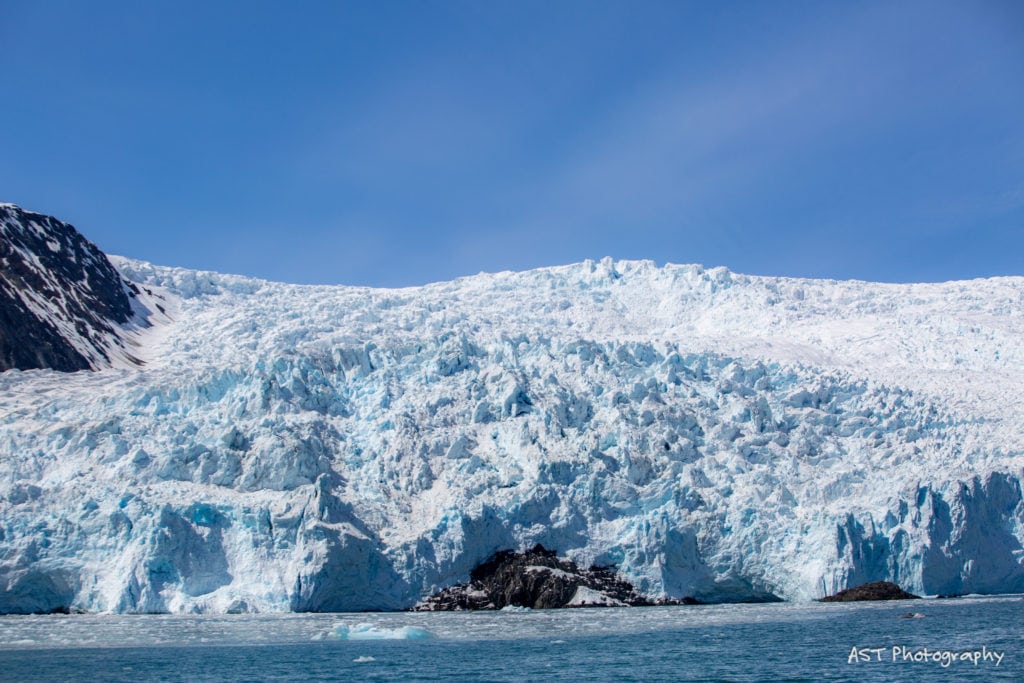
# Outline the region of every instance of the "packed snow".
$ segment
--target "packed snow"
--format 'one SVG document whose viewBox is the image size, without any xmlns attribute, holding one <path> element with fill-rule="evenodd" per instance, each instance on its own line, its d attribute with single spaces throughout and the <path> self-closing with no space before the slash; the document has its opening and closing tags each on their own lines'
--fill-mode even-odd
<svg viewBox="0 0 1024 683">
<path fill-rule="evenodd" d="M 11 371 L 0 375 L 0 611 L 200 612 L 339 611 L 406 608 L 442 587 L 467 580 L 470 570 L 496 550 L 544 544 L 581 565 L 611 564 L 646 594 L 709 600 L 812 599 L 865 581 L 887 579 L 922 594 L 1024 591 L 1021 386 L 1024 375 L 1024 278 L 907 285 L 754 277 L 694 266 L 606 260 L 518 273 L 486 274 L 408 289 L 297 286 L 113 259 L 122 275 L 161 298 L 166 320 L 138 339 L 142 368 L 112 368 L 96 372 Z"/>
<path fill-rule="evenodd" d="M 585 586 L 578 586 L 568 605 L 572 607 L 595 606 L 626 606 L 624 603 L 601 592 Z"/>
</svg>

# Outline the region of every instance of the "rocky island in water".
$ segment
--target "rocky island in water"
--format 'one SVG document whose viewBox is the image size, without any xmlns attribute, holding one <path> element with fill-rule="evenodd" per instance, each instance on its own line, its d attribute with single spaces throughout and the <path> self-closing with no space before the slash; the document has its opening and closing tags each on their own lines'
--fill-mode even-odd
<svg viewBox="0 0 1024 683">
<path fill-rule="evenodd" d="M 508 549 L 497 553 L 471 571 L 470 582 L 448 587 L 424 600 L 415 607 L 415 611 L 498 610 L 508 607 L 540 609 L 589 607 L 700 604 L 695 598 L 663 598 L 653 600 L 637 592 L 634 586 L 617 575 L 613 567 L 593 566 L 583 571 L 574 562 L 558 558 L 556 552 L 538 544 L 522 554 Z"/>
<path fill-rule="evenodd" d="M 905 591 L 896 584 L 888 581 L 875 581 L 850 588 L 820 599 L 819 602 L 842 602 L 865 601 L 920 599 L 920 596 Z"/>
</svg>

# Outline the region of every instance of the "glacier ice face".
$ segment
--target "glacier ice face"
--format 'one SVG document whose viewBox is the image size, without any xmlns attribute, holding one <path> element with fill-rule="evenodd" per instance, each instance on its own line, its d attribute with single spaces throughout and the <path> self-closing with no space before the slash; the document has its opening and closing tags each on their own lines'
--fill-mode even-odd
<svg viewBox="0 0 1024 683">
<path fill-rule="evenodd" d="M 0 373 L 0 612 L 76 609 L 125 612 L 348 611 L 403 608 L 446 585 L 465 581 L 473 567 L 497 550 L 544 544 L 582 565 L 613 564 L 638 588 L 653 595 L 719 600 L 814 598 L 863 581 L 889 579 L 916 593 L 1024 591 L 1020 381 L 1024 380 L 1024 280 L 1016 278 L 924 285 L 894 285 L 747 277 L 719 269 L 608 260 L 520 273 L 498 273 L 400 290 L 286 285 L 113 259 L 123 276 L 163 298 L 168 319 L 140 343 L 146 367 L 68 374 L 40 371 Z"/>
</svg>

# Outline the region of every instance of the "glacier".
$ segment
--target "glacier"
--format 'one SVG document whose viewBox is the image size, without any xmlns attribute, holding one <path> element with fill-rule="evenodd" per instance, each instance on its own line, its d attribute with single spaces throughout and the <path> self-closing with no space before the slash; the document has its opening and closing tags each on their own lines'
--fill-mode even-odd
<svg viewBox="0 0 1024 683">
<path fill-rule="evenodd" d="M 405 289 L 290 285 L 109 257 L 120 274 L 160 303 L 160 313 L 134 332 L 132 354 L 142 365 L 70 373 L 11 370 L 0 374 L 0 613 L 61 611 L 209 613 L 404 609 L 441 588 L 466 580 L 472 568 L 498 550 L 543 545 L 580 564 L 610 564 L 647 595 L 718 601 L 813 599 L 866 581 L 890 580 L 921 594 L 1024 592 L 1024 462 L 1021 393 L 1024 376 L 1024 277 L 926 284 L 891 284 L 745 276 L 720 268 L 607 259 L 532 271 L 485 274 Z"/>
</svg>

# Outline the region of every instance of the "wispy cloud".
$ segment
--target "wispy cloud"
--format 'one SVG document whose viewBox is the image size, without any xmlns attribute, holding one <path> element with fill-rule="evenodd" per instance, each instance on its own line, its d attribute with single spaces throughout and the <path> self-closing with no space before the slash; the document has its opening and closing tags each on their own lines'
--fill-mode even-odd
<svg viewBox="0 0 1024 683">
<path fill-rule="evenodd" d="M 14 200 L 50 196 L 40 207 L 87 206 L 82 220 L 116 226 L 124 252 L 204 267 L 236 269 L 244 259 L 259 259 L 249 272 L 287 279 L 395 284 L 441 279 L 484 269 L 521 268 L 607 255 L 721 263 L 750 272 L 816 273 L 868 277 L 903 266 L 882 264 L 881 258 L 909 260 L 914 244 L 935 235 L 991 226 L 1000 254 L 1024 253 L 1001 237 L 1023 219 L 1019 196 L 1024 170 L 1024 13 L 1015 2 L 923 0 L 844 3 L 530 2 L 512 3 L 329 4 L 307 14 L 280 13 L 271 2 L 238 22 L 235 12 L 211 4 L 199 22 L 169 6 L 106 14 L 98 23 L 91 12 L 51 13 L 23 3 L 12 15 L 20 24 L 2 58 L 20 103 L 0 113 L 10 138 L 0 172 Z M 143 239 L 135 225 L 139 214 L 159 228 Z M 32 52 L 41 29 L 52 36 L 45 53 Z M 123 35 L 139 58 L 125 66 Z M 889 258 L 877 245 L 908 245 Z"/>
<path fill-rule="evenodd" d="M 670 73 L 654 75 L 635 96 L 610 115 L 590 122 L 586 129 L 575 136 L 576 145 L 543 180 L 548 207 L 523 220 L 548 225 L 563 221 L 590 223 L 598 216 L 614 216 L 625 224 L 653 218 L 663 211 L 672 209 L 700 211 L 701 207 L 742 192 L 745 187 L 777 172 L 779 165 L 791 163 L 864 133 L 872 127 L 871 119 L 891 107 L 891 92 L 909 78 L 888 45 L 867 54 L 858 39 L 864 27 L 877 19 L 877 10 L 863 11 L 840 26 L 829 24 L 800 43 L 781 46 L 772 54 L 749 54 L 745 63 L 702 73 L 695 78 L 677 68 Z"/>
<path fill-rule="evenodd" d="M 975 54 L 976 45 L 943 44 L 929 33 L 927 7 L 884 5 L 847 5 L 843 16 L 830 15 L 796 41 L 711 69 L 669 67 L 665 72 L 651 74 L 619 108 L 589 119 L 583 129 L 566 132 L 572 141 L 540 177 L 515 189 L 521 211 L 499 218 L 497 228 L 520 236 L 526 244 L 562 241 L 564 257 L 594 256 L 593 248 L 629 250 L 630 237 L 640 246 L 633 254 L 659 257 L 658 246 L 672 246 L 686 260 L 690 244 L 709 254 L 734 254 L 797 236 L 784 234 L 787 222 L 806 230 L 827 229 L 835 233 L 820 247 L 833 247 L 831 259 L 845 258 L 835 246 L 859 244 L 869 232 L 885 235 L 897 227 L 910 231 L 952 219 L 940 213 L 942 203 L 962 207 L 993 199 L 990 190 L 978 194 L 970 182 L 956 183 L 957 170 L 938 168 L 932 158 L 955 143 L 950 137 L 967 129 L 929 130 L 971 111 L 970 97 L 960 105 L 947 89 L 968 88 L 985 56 Z M 941 21 L 975 23 L 979 41 L 994 24 L 990 16 L 945 8 Z M 468 231 L 464 249 L 478 258 L 485 255 L 492 233 Z M 821 242 L 818 235 L 805 235 L 807 244 Z M 823 222 L 812 226 L 806 213 Z M 758 230 L 774 232 L 774 236 L 758 236 Z M 907 34 L 920 26 L 922 35 Z"/>
</svg>

